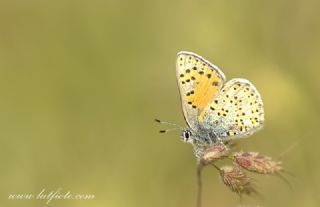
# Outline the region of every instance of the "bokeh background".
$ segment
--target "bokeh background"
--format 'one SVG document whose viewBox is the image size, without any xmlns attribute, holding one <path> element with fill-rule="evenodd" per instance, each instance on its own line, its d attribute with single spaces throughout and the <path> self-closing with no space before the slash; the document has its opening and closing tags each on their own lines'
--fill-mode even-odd
<svg viewBox="0 0 320 207">
<path fill-rule="evenodd" d="M 106 0 L 79 1 L 0 0 L 0 200 L 1 206 L 45 206 L 45 200 L 7 200 L 10 193 L 39 193 L 42 189 L 53 190 L 60 188 L 71 193 L 94 194 L 95 200 L 54 200 L 48 206 L 79 207 L 85 206 L 98 207 L 159 207 L 194 206 L 196 193 L 195 160 L 190 145 L 181 143 L 178 131 L 163 135 L 157 132 L 163 128 L 152 120 L 157 118 L 185 125 L 180 106 L 179 96 L 175 78 L 175 61 L 176 53 L 183 50 L 196 52 L 220 67 L 229 79 L 236 77 L 248 78 L 259 90 L 265 103 L 266 122 L 263 130 L 249 138 L 237 142 L 237 149 L 256 151 L 275 157 L 296 142 L 297 146 L 283 157 L 284 166 L 289 173 L 284 175 L 292 185 L 292 189 L 277 176 L 254 176 L 261 194 L 259 198 L 244 197 L 243 203 L 252 206 L 320 206 L 319 148 L 320 88 L 320 2 L 315 0 L 279 0 L 260 1 L 252 0 L 230 1 L 202 0 L 152 1 Z M 214 167 L 204 170 L 204 185 L 203 206 L 237 206 L 240 198 L 222 184 Z"/>
</svg>

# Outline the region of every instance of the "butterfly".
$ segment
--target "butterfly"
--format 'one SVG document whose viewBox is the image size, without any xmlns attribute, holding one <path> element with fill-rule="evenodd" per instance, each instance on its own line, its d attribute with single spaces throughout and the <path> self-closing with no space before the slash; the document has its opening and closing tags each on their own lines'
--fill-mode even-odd
<svg viewBox="0 0 320 207">
<path fill-rule="evenodd" d="M 195 155 L 199 158 L 203 155 L 204 151 L 215 143 L 220 142 L 227 142 L 235 139 L 249 136 L 258 130 L 262 128 L 264 121 L 264 111 L 262 99 L 259 93 L 252 83 L 247 80 L 238 78 L 232 79 L 226 82 L 225 74 L 219 68 L 195 53 L 182 51 L 177 54 L 176 65 L 176 76 L 179 89 L 182 108 L 187 127 L 182 129 L 181 137 L 183 141 L 193 144 Z"/>
</svg>

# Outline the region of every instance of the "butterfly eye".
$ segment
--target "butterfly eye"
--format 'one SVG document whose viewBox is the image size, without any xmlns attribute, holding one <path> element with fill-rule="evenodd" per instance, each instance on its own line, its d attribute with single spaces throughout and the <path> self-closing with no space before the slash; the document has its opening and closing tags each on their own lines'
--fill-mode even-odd
<svg viewBox="0 0 320 207">
<path fill-rule="evenodd" d="M 191 131 L 189 130 L 183 130 L 182 135 L 182 137 L 183 141 L 188 142 L 190 137 L 191 137 Z"/>
<path fill-rule="evenodd" d="M 184 133 L 184 136 L 187 140 L 190 136 L 189 131 L 187 131 Z"/>
</svg>

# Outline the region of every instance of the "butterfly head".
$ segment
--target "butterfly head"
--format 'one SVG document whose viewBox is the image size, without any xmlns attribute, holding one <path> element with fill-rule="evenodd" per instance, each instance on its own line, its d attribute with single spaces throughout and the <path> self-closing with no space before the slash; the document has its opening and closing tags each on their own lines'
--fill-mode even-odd
<svg viewBox="0 0 320 207">
<path fill-rule="evenodd" d="M 193 138 L 192 139 L 193 135 L 193 134 L 191 130 L 189 129 L 183 129 L 181 132 L 181 139 L 185 142 L 189 143 L 192 142 Z"/>
</svg>

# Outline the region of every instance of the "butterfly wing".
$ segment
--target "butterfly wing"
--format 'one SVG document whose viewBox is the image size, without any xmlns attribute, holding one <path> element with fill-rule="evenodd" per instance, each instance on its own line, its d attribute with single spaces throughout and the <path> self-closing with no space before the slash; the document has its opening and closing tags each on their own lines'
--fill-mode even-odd
<svg viewBox="0 0 320 207">
<path fill-rule="evenodd" d="M 242 79 L 232 79 L 225 84 L 219 94 L 204 110 L 203 121 L 204 128 L 214 132 L 217 137 L 228 140 L 240 137 L 245 137 L 250 135 L 259 129 L 262 128 L 264 120 L 264 114 L 263 103 L 260 94 L 253 85 L 248 80 Z"/>
<path fill-rule="evenodd" d="M 224 74 L 214 65 L 200 56 L 194 53 L 188 52 L 179 52 L 177 56 L 176 67 L 176 75 L 178 83 L 183 111 L 185 119 L 187 123 L 191 129 L 195 130 L 199 129 L 202 124 L 200 124 L 198 119 L 199 115 L 203 112 L 206 106 L 216 97 L 218 93 L 221 89 L 225 80 Z"/>
</svg>

